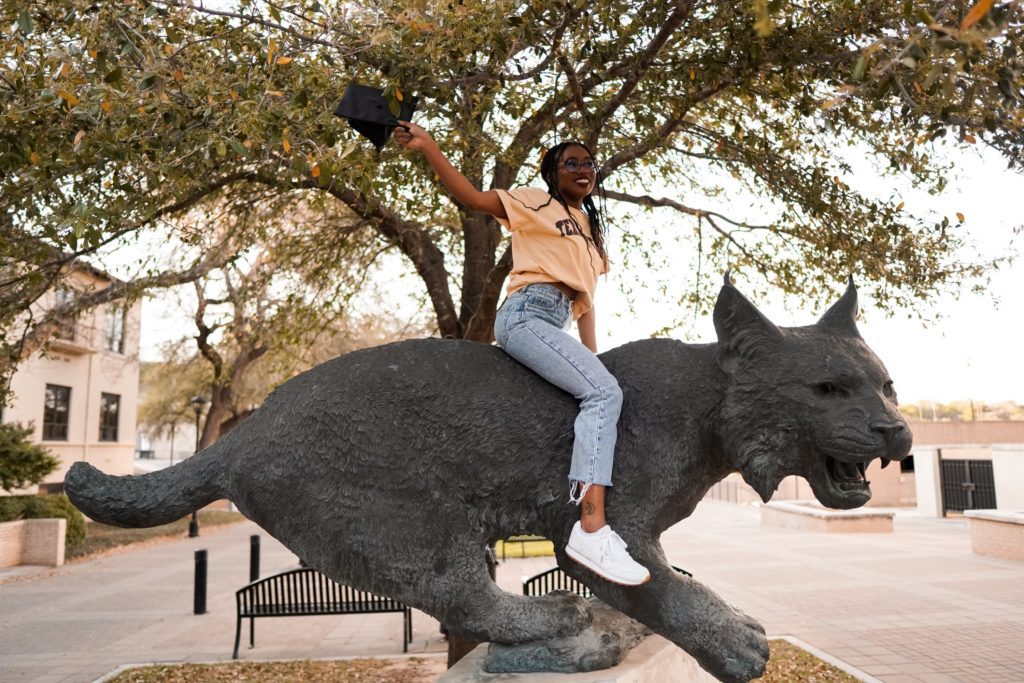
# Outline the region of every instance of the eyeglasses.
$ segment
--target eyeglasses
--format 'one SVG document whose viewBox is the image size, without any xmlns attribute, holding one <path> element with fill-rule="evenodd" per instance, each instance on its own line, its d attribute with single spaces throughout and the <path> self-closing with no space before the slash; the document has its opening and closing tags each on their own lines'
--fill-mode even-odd
<svg viewBox="0 0 1024 683">
<path fill-rule="evenodd" d="M 600 168 L 593 159 L 587 159 L 580 161 L 574 158 L 570 158 L 561 164 L 568 172 L 575 173 L 581 170 L 597 172 Z"/>
</svg>

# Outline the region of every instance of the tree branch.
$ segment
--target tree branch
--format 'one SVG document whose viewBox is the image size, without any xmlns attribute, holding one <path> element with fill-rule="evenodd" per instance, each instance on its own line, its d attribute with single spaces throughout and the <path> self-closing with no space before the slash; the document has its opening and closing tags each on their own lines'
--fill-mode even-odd
<svg viewBox="0 0 1024 683">
<path fill-rule="evenodd" d="M 371 220 L 379 233 L 397 246 L 410 259 L 426 286 L 434 308 L 441 336 L 459 338 L 463 337 L 461 327 L 448 285 L 449 274 L 444 263 L 444 254 L 437 246 L 427 231 L 418 225 L 404 219 L 377 202 L 372 202 L 365 196 L 352 190 L 332 185 L 327 191 L 346 205 L 359 216 Z"/>
<path fill-rule="evenodd" d="M 727 231 L 718 225 L 714 218 L 724 220 L 743 229 L 770 229 L 771 226 L 757 226 L 735 221 L 719 213 L 690 207 L 671 199 L 665 198 L 656 199 L 648 195 L 636 196 L 614 191 L 606 191 L 606 197 L 610 199 L 653 208 L 660 207 L 668 207 L 682 213 L 696 217 L 698 221 L 705 220 L 720 235 L 739 250 L 766 275 L 769 269 L 768 265 L 754 255 L 742 243 L 737 240 L 732 231 Z"/>
<path fill-rule="evenodd" d="M 209 15 L 243 20 L 248 24 L 253 24 L 267 28 L 275 29 L 305 42 L 331 48 L 346 56 L 368 49 L 369 45 L 363 46 L 357 49 L 347 49 L 340 44 L 305 34 L 292 28 L 256 15 L 249 15 L 230 11 L 210 9 L 201 4 L 186 3 L 173 0 L 151 0 L 154 5 L 194 11 Z"/>
<path fill-rule="evenodd" d="M 215 268 L 221 267 L 235 257 L 231 250 L 221 245 L 219 249 L 212 249 L 191 267 L 182 271 L 166 271 L 153 275 L 135 279 L 129 282 L 115 280 L 106 288 L 75 296 L 71 301 L 48 311 L 39 319 L 26 322 L 26 330 L 12 352 L 0 358 L 0 376 L 5 376 L 17 362 L 36 352 L 48 342 L 64 321 L 77 317 L 80 313 L 104 304 L 135 296 L 140 292 L 154 288 L 165 288 L 196 281 Z M 75 268 L 77 262 L 72 261 L 65 268 Z"/>
<path fill-rule="evenodd" d="M 591 149 L 596 147 L 606 122 L 624 103 L 635 90 L 654 62 L 658 54 L 678 28 L 689 18 L 691 6 L 689 2 L 676 1 L 674 9 L 663 26 L 630 67 L 628 76 L 616 94 L 602 109 L 596 117 L 596 124 L 586 140 Z"/>
</svg>

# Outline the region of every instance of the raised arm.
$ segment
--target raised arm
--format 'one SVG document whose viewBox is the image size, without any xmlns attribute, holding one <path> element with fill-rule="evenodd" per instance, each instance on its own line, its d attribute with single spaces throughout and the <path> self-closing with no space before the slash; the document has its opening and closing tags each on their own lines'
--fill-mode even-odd
<svg viewBox="0 0 1024 683">
<path fill-rule="evenodd" d="M 439 177 L 443 184 L 457 201 L 469 209 L 484 212 L 499 218 L 507 218 L 506 212 L 497 192 L 492 190 L 482 191 L 478 189 L 457 169 L 449 162 L 431 136 L 421 127 L 410 122 L 400 122 L 401 126 L 394 130 L 393 137 L 405 148 L 422 152 Z"/>
</svg>

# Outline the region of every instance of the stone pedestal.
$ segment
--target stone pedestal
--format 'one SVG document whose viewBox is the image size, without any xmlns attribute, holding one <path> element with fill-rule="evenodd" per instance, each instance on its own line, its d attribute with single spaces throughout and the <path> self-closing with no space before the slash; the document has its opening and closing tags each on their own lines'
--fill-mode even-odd
<svg viewBox="0 0 1024 683">
<path fill-rule="evenodd" d="M 552 673 L 490 674 L 485 672 L 482 667 L 487 651 L 487 644 L 480 645 L 438 679 L 438 683 L 528 683 L 713 683 L 717 680 L 701 668 L 693 658 L 677 646 L 660 636 L 654 635 L 648 637 L 629 652 L 616 667 L 583 673 Z"/>
</svg>

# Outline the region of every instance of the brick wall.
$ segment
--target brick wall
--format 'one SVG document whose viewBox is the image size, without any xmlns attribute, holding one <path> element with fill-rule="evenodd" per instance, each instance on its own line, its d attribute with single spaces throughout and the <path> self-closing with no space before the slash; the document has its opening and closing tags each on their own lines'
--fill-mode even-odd
<svg viewBox="0 0 1024 683">
<path fill-rule="evenodd" d="M 0 523 L 0 568 L 21 565 L 34 565 L 61 566 L 64 562 L 66 530 L 66 519 L 34 519 Z"/>
<path fill-rule="evenodd" d="M 21 558 L 25 525 L 24 521 L 16 521 L 10 522 L 0 523 L 0 568 L 14 566 L 21 564 Z"/>
<path fill-rule="evenodd" d="M 1000 443 L 1024 443 L 1024 421 L 947 422 L 907 421 L 914 436 L 914 444 L 922 446 L 931 445 L 973 444 L 984 445 Z"/>
<path fill-rule="evenodd" d="M 971 517 L 969 520 L 972 549 L 974 553 L 993 556 L 1011 560 L 1024 561 L 1024 525 L 1006 522 L 1002 522 Z"/>
<path fill-rule="evenodd" d="M 913 507 L 916 503 L 916 494 L 914 473 L 901 472 L 900 463 L 891 463 L 884 471 L 878 460 L 873 460 L 867 469 L 866 476 L 871 483 L 872 497 L 867 505 L 871 507 Z M 732 473 L 713 486 L 704 497 L 709 499 L 742 504 L 761 501 L 760 496 L 744 481 L 739 473 Z M 809 483 L 802 477 L 788 476 L 781 481 L 778 488 L 771 498 L 775 501 L 800 500 L 814 500 L 814 495 Z"/>
</svg>

